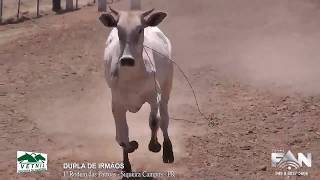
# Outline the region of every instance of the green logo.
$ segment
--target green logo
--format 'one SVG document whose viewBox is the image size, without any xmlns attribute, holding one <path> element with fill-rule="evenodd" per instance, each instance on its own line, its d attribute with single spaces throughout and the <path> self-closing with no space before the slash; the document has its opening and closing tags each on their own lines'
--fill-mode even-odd
<svg viewBox="0 0 320 180">
<path fill-rule="evenodd" d="M 25 172 L 42 171 L 48 170 L 47 169 L 47 154 L 34 152 L 18 151 L 17 152 L 17 173 Z"/>
</svg>

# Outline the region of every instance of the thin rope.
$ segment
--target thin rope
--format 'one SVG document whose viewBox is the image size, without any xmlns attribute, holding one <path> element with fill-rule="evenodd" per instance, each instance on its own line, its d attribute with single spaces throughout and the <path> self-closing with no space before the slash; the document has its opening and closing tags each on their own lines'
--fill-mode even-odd
<svg viewBox="0 0 320 180">
<path fill-rule="evenodd" d="M 201 110 L 199 105 L 195 91 L 189 79 L 180 66 L 174 61 L 170 58 L 161 53 L 154 49 L 145 45 L 142 45 L 145 47 L 168 59 L 169 60 L 176 66 L 184 77 L 192 91 L 197 108 L 197 109 L 199 113 L 204 119 L 208 121 L 209 124 L 207 125 L 210 127 L 214 127 L 218 128 L 221 132 L 219 132 L 222 136 L 224 132 L 225 134 L 226 132 L 218 126 L 214 124 L 213 120 L 215 119 L 211 118 L 210 118 L 205 115 Z M 199 123 L 194 121 L 182 118 L 176 118 L 168 117 L 174 120 L 183 121 L 190 123 Z M 148 54 L 147 55 L 151 64 L 151 60 Z M 154 78 L 156 78 L 155 75 Z M 154 68 L 155 70 L 155 67 Z M 156 82 L 156 79 L 155 80 Z M 159 86 L 160 88 L 160 85 Z"/>
<path fill-rule="evenodd" d="M 170 58 L 161 53 L 154 49 L 148 46 L 144 45 L 143 44 L 145 50 L 145 48 L 146 48 L 150 49 L 160 55 L 166 58 L 172 62 L 179 70 L 184 77 L 192 91 L 193 95 L 197 108 L 197 109 L 199 113 L 204 119 L 209 120 L 210 120 L 201 110 L 199 105 L 197 97 L 194 89 L 189 79 L 180 66 L 174 61 Z M 151 60 L 147 52 L 146 52 L 150 62 L 152 65 Z M 174 119 L 181 120 L 183 119 L 177 118 L 171 118 Z M 156 78 L 155 76 L 154 78 Z M 192 120 L 191 122 L 193 122 Z"/>
</svg>

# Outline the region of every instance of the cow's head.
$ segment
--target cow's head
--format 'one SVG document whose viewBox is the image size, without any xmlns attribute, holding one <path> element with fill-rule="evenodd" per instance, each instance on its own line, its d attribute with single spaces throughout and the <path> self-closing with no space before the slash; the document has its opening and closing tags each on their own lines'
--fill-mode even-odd
<svg viewBox="0 0 320 180">
<path fill-rule="evenodd" d="M 113 27 L 117 28 L 120 44 L 120 52 L 119 61 L 121 66 L 134 66 L 137 62 L 138 59 L 142 59 L 143 46 L 144 36 L 144 28 L 151 26 L 156 26 L 161 23 L 164 18 L 166 17 L 166 13 L 160 12 L 152 13 L 154 9 L 147 11 L 143 12 L 137 11 L 129 11 L 127 12 L 123 11 L 119 12 L 111 8 L 110 7 L 111 13 L 106 13 L 101 15 L 99 19 L 105 26 L 109 27 Z"/>
</svg>

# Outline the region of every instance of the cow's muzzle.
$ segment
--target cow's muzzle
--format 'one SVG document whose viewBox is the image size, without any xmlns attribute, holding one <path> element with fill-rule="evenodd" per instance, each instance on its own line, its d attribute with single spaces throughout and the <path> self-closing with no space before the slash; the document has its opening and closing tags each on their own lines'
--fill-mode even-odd
<svg viewBox="0 0 320 180">
<path fill-rule="evenodd" d="M 134 58 L 130 57 L 122 57 L 120 60 L 121 67 L 122 66 L 134 66 L 135 65 L 135 61 Z"/>
</svg>

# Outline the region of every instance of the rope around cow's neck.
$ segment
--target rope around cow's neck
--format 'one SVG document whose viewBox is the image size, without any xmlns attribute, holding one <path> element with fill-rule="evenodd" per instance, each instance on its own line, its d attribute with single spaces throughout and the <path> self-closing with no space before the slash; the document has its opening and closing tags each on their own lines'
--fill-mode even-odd
<svg viewBox="0 0 320 180">
<path fill-rule="evenodd" d="M 179 70 L 180 72 L 183 76 L 187 82 L 192 91 L 197 108 L 198 111 L 201 116 L 205 119 L 210 121 L 210 119 L 201 111 L 196 94 L 194 89 L 189 79 L 184 72 L 180 66 L 174 61 L 170 58 L 161 53 L 154 49 L 146 45 L 143 45 L 143 48 L 146 53 L 151 65 L 154 66 L 155 66 L 152 62 L 150 57 L 146 49 L 147 48 L 166 58 L 172 62 Z M 154 72 L 155 90 L 158 96 L 159 92 L 157 91 L 156 84 L 157 86 L 156 73 L 154 70 Z M 173 118 L 171 119 L 183 120 L 185 119 L 182 119 Z M 155 71 L 155 67 L 153 67 L 154 69 Z M 193 122 L 192 120 L 191 122 Z M 160 86 L 159 87 L 160 89 Z"/>
</svg>

